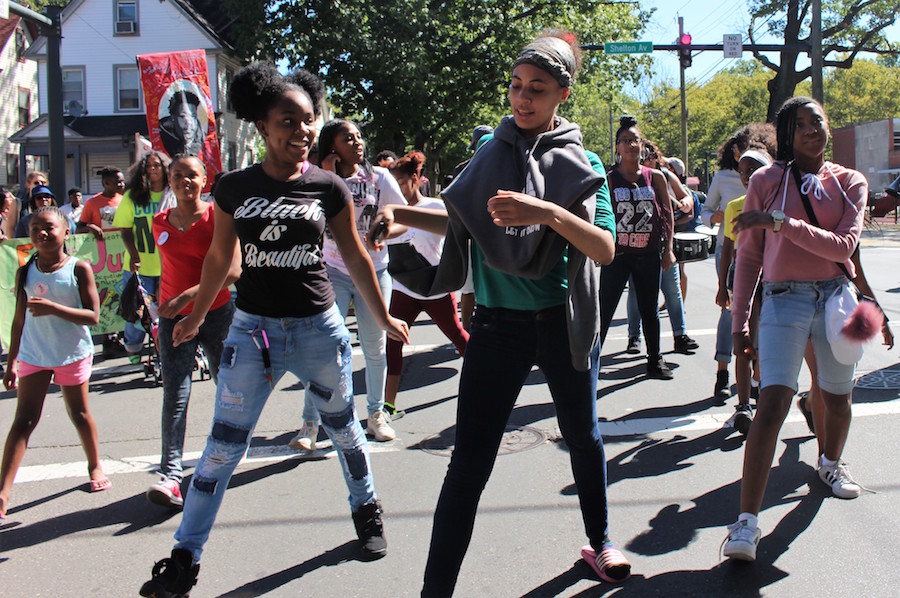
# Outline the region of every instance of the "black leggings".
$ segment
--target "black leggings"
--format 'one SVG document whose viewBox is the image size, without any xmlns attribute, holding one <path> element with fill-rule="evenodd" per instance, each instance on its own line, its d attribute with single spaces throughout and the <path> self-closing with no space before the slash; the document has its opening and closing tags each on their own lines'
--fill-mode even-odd
<svg viewBox="0 0 900 598">
<path fill-rule="evenodd" d="M 654 362 L 660 356 L 660 323 L 657 303 L 660 289 L 661 257 L 656 251 L 646 254 L 618 254 L 610 265 L 602 267 L 601 276 L 600 304 L 601 310 L 601 342 L 605 342 L 606 336 L 625 285 L 631 277 L 636 295 L 649 361 Z"/>
</svg>

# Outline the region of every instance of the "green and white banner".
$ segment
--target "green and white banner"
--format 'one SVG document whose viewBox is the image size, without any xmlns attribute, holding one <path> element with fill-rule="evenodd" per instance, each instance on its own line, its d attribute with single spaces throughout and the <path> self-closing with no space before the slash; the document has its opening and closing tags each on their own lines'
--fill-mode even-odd
<svg viewBox="0 0 900 598">
<path fill-rule="evenodd" d="M 90 234 L 71 235 L 66 243 L 68 253 L 91 264 L 98 290 L 100 302 L 99 324 L 91 329 L 93 334 L 117 332 L 124 330 L 124 320 L 116 314 L 122 287 L 122 273 L 127 263 L 127 252 L 118 231 L 105 232 L 104 240 L 97 240 Z M 18 268 L 28 260 L 32 252 L 33 246 L 29 238 L 17 238 L 0 242 L 0 337 L 4 347 L 8 347 L 11 333 L 11 325 L 15 310 L 15 281 Z"/>
</svg>

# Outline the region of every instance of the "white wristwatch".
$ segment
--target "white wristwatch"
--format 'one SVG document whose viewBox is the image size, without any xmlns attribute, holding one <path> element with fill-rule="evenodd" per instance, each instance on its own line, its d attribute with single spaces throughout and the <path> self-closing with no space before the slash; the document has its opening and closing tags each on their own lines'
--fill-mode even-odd
<svg viewBox="0 0 900 598">
<path fill-rule="evenodd" d="M 785 215 L 783 211 L 779 210 L 772 211 L 773 225 L 773 232 L 778 233 L 782 227 L 785 219 Z"/>
</svg>

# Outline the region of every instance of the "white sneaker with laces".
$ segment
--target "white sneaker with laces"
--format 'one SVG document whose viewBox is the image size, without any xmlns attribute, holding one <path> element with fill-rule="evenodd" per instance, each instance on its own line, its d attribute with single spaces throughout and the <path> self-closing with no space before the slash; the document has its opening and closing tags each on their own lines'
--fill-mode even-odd
<svg viewBox="0 0 900 598">
<path fill-rule="evenodd" d="M 295 450 L 314 451 L 318 449 L 316 440 L 318 435 L 319 427 L 314 421 L 305 421 L 303 426 L 299 431 L 297 435 L 288 442 L 289 446 Z"/>
<path fill-rule="evenodd" d="M 840 498 L 847 499 L 857 498 L 861 493 L 862 489 L 860 485 L 853 480 L 845 463 L 841 459 L 833 466 L 825 465 L 819 460 L 818 474 L 820 478 L 826 485 L 830 486 L 834 495 Z"/>
<path fill-rule="evenodd" d="M 390 425 L 390 418 L 384 411 L 379 411 L 369 415 L 366 432 L 374 436 L 375 440 L 381 442 L 393 440 L 397 436 L 394 430 Z"/>
<path fill-rule="evenodd" d="M 746 521 L 738 521 L 728 526 L 729 533 L 724 542 L 723 554 L 725 557 L 747 561 L 755 561 L 757 549 L 761 536 L 761 532 L 757 526 L 753 526 Z"/>
</svg>

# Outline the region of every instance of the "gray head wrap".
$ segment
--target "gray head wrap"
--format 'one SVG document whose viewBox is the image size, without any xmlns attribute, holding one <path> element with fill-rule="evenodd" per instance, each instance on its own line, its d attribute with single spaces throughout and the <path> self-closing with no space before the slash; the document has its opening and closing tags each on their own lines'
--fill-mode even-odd
<svg viewBox="0 0 900 598">
<path fill-rule="evenodd" d="M 554 37 L 543 37 L 535 40 L 524 48 L 519 54 L 512 68 L 524 63 L 528 63 L 548 72 L 561 86 L 566 88 L 570 87 L 574 80 L 576 65 L 575 57 L 570 46 L 564 40 Z"/>
</svg>

